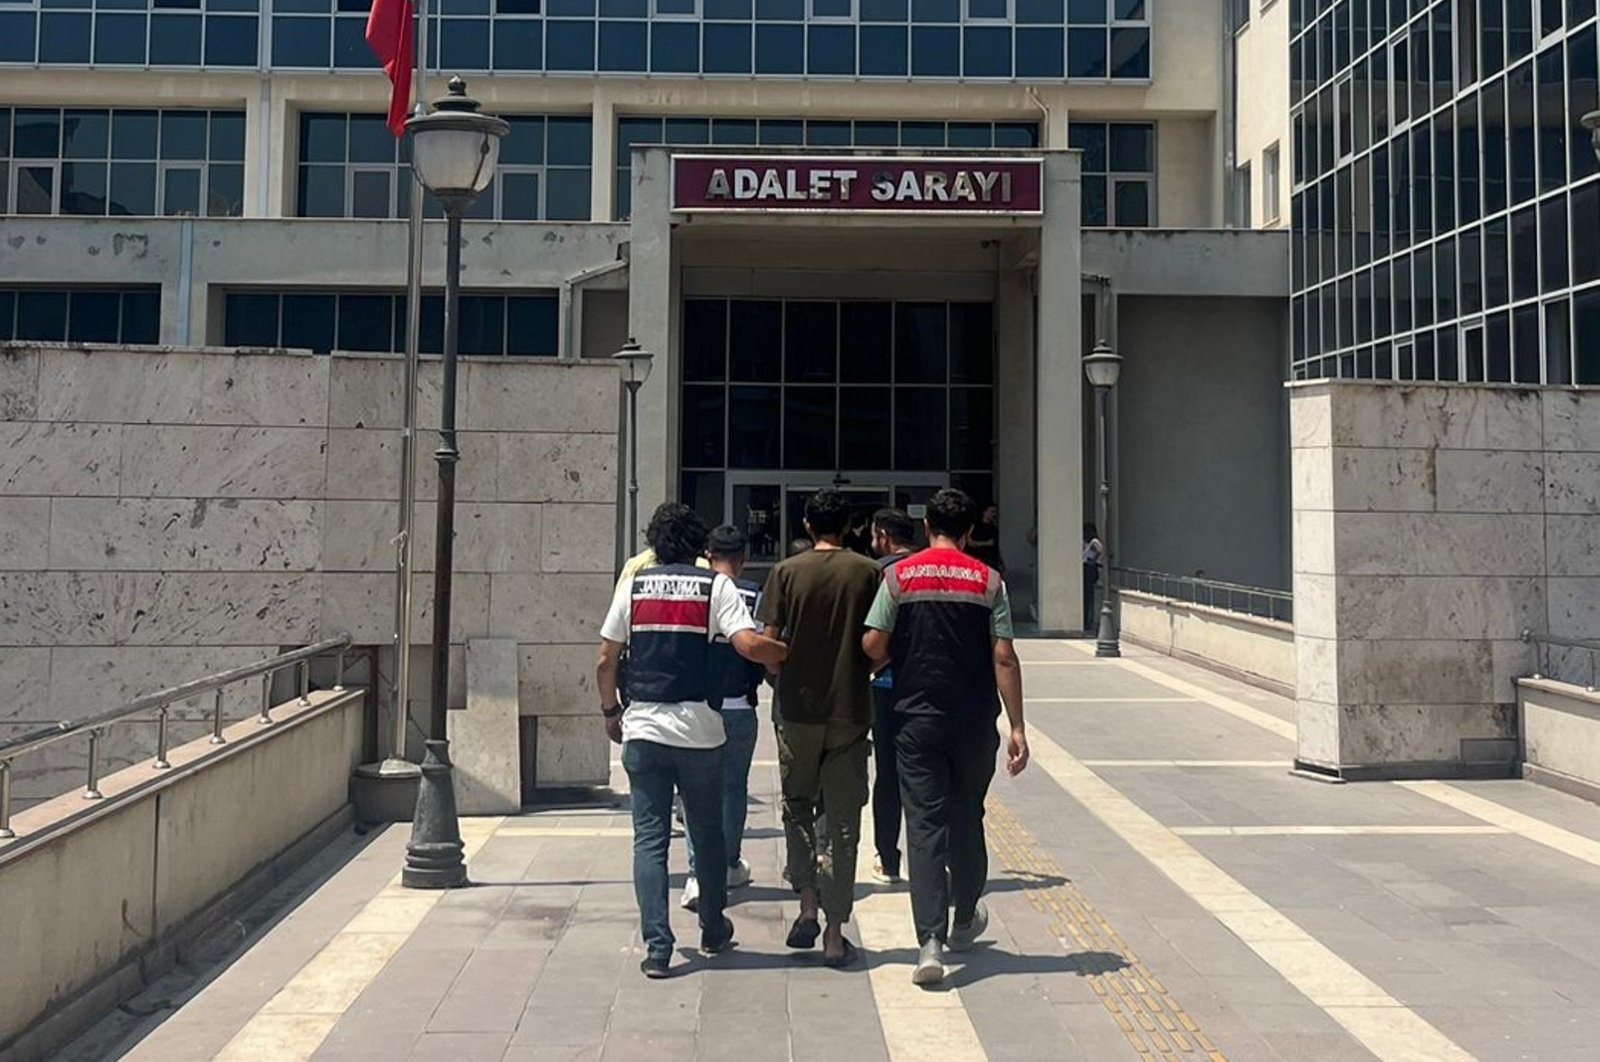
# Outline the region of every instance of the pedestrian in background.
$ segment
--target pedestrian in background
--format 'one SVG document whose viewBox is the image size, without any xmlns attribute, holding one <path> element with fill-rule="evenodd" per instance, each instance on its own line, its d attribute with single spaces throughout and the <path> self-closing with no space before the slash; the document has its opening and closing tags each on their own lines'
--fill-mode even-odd
<svg viewBox="0 0 1600 1062">
<path fill-rule="evenodd" d="M 1005 567 L 1000 548 L 998 524 L 998 507 L 991 503 L 984 508 L 981 517 L 971 531 L 966 548 L 967 553 L 1004 575 Z"/>
<path fill-rule="evenodd" d="M 721 821 L 726 850 L 727 888 L 732 890 L 751 883 L 751 865 L 741 857 L 748 812 L 749 775 L 758 733 L 757 703 L 760 686 L 767 673 L 764 665 L 741 657 L 725 635 L 717 635 L 711 645 L 711 662 L 714 704 L 719 700 L 725 737 L 723 748 L 723 791 Z M 725 524 L 709 532 L 706 553 L 712 571 L 730 577 L 753 617 L 758 605 L 760 586 L 741 577 L 749 554 L 745 534 L 735 527 Z M 686 910 L 697 911 L 699 894 L 694 830 L 686 830 L 689 872 L 681 904 Z"/>
<path fill-rule="evenodd" d="M 800 899 L 800 910 L 786 940 L 792 949 L 810 949 L 823 936 L 824 962 L 835 967 L 848 963 L 854 950 L 842 933 L 852 913 L 861 810 L 867 799 L 867 756 L 871 714 L 868 661 L 860 646 L 860 633 L 880 578 L 875 563 L 842 547 L 851 512 L 846 497 L 836 489 L 821 489 L 807 500 L 803 517 L 815 548 L 777 564 L 766 582 L 758 615 L 770 638 L 787 631 L 789 655 L 777 677 L 781 722 L 777 731 L 789 878 Z M 827 820 L 827 841 L 819 842 L 817 816 L 819 798 Z M 828 921 L 825 934 L 819 920 L 819 909 Z"/>
<path fill-rule="evenodd" d="M 623 746 L 622 761 L 629 778 L 634 839 L 633 877 L 646 954 L 640 970 L 651 979 L 668 977 L 675 939 L 669 923 L 668 864 L 674 789 L 682 793 L 688 816 L 688 827 L 701 862 L 699 916 L 702 952 L 716 955 L 733 943 L 734 927 L 724 913 L 726 898 L 726 852 L 721 820 L 725 731 L 720 711 L 713 704 L 712 641 L 724 637 L 741 657 L 774 666 L 786 657 L 784 644 L 761 634 L 734 582 L 725 574 L 696 567 L 708 539 L 704 521 L 686 505 L 665 502 L 653 514 L 646 535 L 659 564 L 644 569 L 617 589 L 603 625 L 596 679 L 608 737 Z M 625 709 L 618 686 L 619 666 L 625 647 L 630 655 Z"/>
<path fill-rule="evenodd" d="M 892 666 L 884 665 L 872 677 L 873 716 L 872 739 L 875 770 L 871 793 L 876 855 L 872 877 L 881 884 L 899 884 L 903 879 L 901 873 L 900 829 L 902 814 L 899 780 L 895 756 L 895 740 L 898 716 L 894 711 Z M 909 516 L 899 508 L 883 508 L 874 513 L 872 544 L 881 571 L 914 554 L 915 527 Z"/>
<path fill-rule="evenodd" d="M 912 909 L 919 951 L 913 982 L 927 987 L 945 979 L 944 950 L 968 951 L 987 927 L 988 913 L 981 899 L 989 869 L 983 823 L 985 797 L 994 772 L 999 740 L 996 724 L 1002 700 L 1009 719 L 1007 771 L 1014 776 L 1026 767 L 1029 754 L 1024 721 L 1020 665 L 1013 648 L 1013 627 L 1005 584 L 997 571 L 963 551 L 978 513 L 972 500 L 958 489 L 940 489 L 929 502 L 925 521 L 930 547 L 887 568 L 868 619 L 862 647 L 875 664 L 894 666 L 894 709 L 900 717 L 895 751 L 906 818 Z"/>
<path fill-rule="evenodd" d="M 1098 612 L 1096 596 L 1105 549 L 1095 524 L 1086 522 L 1083 526 L 1083 583 L 1084 631 L 1093 633 L 1097 628 L 1096 616 Z"/>
</svg>

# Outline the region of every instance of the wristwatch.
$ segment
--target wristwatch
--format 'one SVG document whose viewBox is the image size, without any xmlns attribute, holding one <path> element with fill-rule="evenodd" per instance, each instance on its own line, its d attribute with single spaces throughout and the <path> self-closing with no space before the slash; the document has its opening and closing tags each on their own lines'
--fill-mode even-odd
<svg viewBox="0 0 1600 1062">
<path fill-rule="evenodd" d="M 609 708 L 602 709 L 602 714 L 605 719 L 609 721 L 618 717 L 623 713 L 624 709 L 621 704 L 615 704 Z"/>
</svg>

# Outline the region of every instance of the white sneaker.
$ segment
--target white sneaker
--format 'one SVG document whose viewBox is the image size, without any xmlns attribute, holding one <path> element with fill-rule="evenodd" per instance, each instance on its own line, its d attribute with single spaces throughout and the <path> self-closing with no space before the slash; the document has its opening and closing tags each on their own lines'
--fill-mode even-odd
<svg viewBox="0 0 1600 1062">
<path fill-rule="evenodd" d="M 936 985 L 944 980 L 946 973 L 943 958 L 943 949 L 938 939 L 930 939 L 922 945 L 917 963 L 912 975 L 912 984 L 925 987 Z"/>
<path fill-rule="evenodd" d="M 680 903 L 683 909 L 693 912 L 697 912 L 700 890 L 697 877 L 690 875 L 686 882 Z"/>
<path fill-rule="evenodd" d="M 749 885 L 752 879 L 751 865 L 745 860 L 741 858 L 736 865 L 729 867 L 727 874 L 727 888 L 732 889 L 740 888 Z"/>
<path fill-rule="evenodd" d="M 894 886 L 904 883 L 904 878 L 898 873 L 890 874 L 885 872 L 881 860 L 875 860 L 873 865 L 872 874 L 874 881 L 883 885 Z"/>
<path fill-rule="evenodd" d="M 967 925 L 953 925 L 949 940 L 949 949 L 954 952 L 969 952 L 987 928 L 989 919 L 985 904 L 980 900 L 976 906 L 973 919 Z"/>
</svg>

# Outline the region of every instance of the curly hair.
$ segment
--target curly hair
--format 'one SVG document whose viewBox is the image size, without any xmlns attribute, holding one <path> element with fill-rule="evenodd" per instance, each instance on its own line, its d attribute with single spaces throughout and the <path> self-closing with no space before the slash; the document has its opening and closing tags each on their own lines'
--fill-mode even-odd
<svg viewBox="0 0 1600 1062">
<path fill-rule="evenodd" d="M 927 504 L 926 517 L 929 528 L 933 533 L 958 540 L 971 531 L 978 519 L 978 509 L 972 498 L 960 489 L 946 487 L 936 491 Z"/>
<path fill-rule="evenodd" d="M 667 502 L 657 507 L 652 516 L 646 532 L 646 540 L 655 554 L 659 564 L 693 564 L 706 547 L 707 529 L 704 519 L 692 508 L 681 503 Z"/>
<path fill-rule="evenodd" d="M 851 512 L 849 502 L 841 491 L 831 488 L 822 488 L 808 498 L 804 508 L 804 517 L 816 537 L 842 535 L 848 528 Z"/>
</svg>

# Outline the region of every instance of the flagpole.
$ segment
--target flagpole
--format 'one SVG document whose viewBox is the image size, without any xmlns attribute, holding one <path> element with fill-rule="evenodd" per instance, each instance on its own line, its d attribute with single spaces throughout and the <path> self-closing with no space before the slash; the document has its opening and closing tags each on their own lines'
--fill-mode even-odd
<svg viewBox="0 0 1600 1062">
<path fill-rule="evenodd" d="M 398 526 L 394 542 L 396 549 L 395 678 L 395 720 L 390 754 L 379 773 L 415 775 L 417 768 L 406 757 L 410 693 L 410 650 L 412 639 L 413 530 L 416 494 L 417 399 L 420 358 L 420 319 L 424 191 L 413 170 L 409 170 L 410 197 L 409 204 L 405 344 Z M 415 0 L 416 39 L 412 115 L 424 115 L 429 28 L 427 0 Z"/>
</svg>

